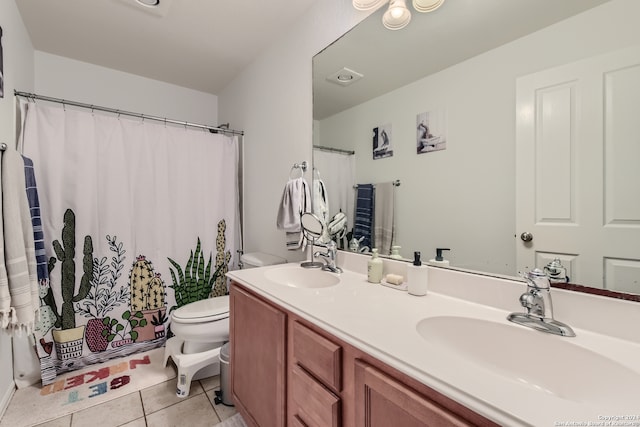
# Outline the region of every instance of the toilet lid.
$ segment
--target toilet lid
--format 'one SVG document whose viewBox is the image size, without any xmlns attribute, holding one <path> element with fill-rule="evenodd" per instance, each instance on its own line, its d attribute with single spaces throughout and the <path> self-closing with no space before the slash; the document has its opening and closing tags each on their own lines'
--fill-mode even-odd
<svg viewBox="0 0 640 427">
<path fill-rule="evenodd" d="M 183 323 L 192 323 L 218 320 L 229 317 L 229 296 L 221 296 L 197 301 L 185 305 L 175 310 L 172 314 L 173 320 Z"/>
</svg>

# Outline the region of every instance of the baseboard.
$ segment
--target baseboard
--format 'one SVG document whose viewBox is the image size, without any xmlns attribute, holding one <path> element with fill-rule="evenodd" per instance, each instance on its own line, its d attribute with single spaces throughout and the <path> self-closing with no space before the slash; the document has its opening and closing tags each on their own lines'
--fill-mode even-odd
<svg viewBox="0 0 640 427">
<path fill-rule="evenodd" d="M 3 417 L 5 412 L 8 407 L 12 397 L 16 389 L 15 384 L 12 380 L 4 392 L 0 399 L 0 419 Z"/>
</svg>

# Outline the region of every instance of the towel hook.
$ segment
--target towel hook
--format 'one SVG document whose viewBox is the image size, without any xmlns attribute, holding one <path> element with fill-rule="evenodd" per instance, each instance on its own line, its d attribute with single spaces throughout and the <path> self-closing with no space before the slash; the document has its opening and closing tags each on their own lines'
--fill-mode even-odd
<svg viewBox="0 0 640 427">
<path fill-rule="evenodd" d="M 289 177 L 291 178 L 291 174 L 294 170 L 298 169 L 302 170 L 301 171 L 300 177 L 303 177 L 305 172 L 306 172 L 308 165 L 307 161 L 306 160 L 299 164 L 295 162 L 290 171 Z"/>
</svg>

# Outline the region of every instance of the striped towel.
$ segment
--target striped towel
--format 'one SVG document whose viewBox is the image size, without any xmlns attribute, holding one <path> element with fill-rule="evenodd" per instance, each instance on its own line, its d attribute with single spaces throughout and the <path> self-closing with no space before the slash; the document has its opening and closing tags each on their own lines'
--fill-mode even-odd
<svg viewBox="0 0 640 427">
<path fill-rule="evenodd" d="M 364 239 L 360 242 L 360 246 L 368 246 L 370 249 L 373 241 L 374 217 L 375 195 L 375 188 L 373 184 L 359 184 L 357 187 L 355 220 L 353 237 L 359 240 L 362 236 Z"/>
<path fill-rule="evenodd" d="M 33 164 L 32 160 L 22 155 L 24 161 L 27 198 L 29 205 L 34 237 L 35 252 L 37 271 L 37 276 L 40 283 L 48 279 L 48 271 L 46 254 L 43 228 L 41 220 L 40 206 Z"/>
</svg>

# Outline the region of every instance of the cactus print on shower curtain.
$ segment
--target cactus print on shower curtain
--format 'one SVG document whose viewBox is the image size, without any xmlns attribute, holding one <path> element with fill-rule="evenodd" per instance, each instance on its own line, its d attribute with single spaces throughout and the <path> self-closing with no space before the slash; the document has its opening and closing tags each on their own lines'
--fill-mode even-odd
<svg viewBox="0 0 640 427">
<path fill-rule="evenodd" d="M 131 291 L 131 302 L 130 304 L 132 312 L 145 310 L 158 309 L 165 306 L 165 289 L 164 284 L 159 273 L 155 273 L 153 265 L 144 255 L 139 255 L 133 264 L 129 276 Z"/>
<path fill-rule="evenodd" d="M 218 224 L 218 230 L 216 240 L 216 270 L 220 269 L 218 277 L 215 279 L 215 283 L 211 291 L 211 296 L 213 297 L 227 295 L 228 293 L 226 274 L 228 271 L 228 266 L 231 259 L 231 254 L 229 250 L 225 252 L 226 242 L 225 232 L 226 230 L 226 222 L 222 219 Z"/>
<path fill-rule="evenodd" d="M 215 264 L 212 269 L 212 253 L 206 262 L 202 251 L 200 238 L 198 238 L 195 251 L 191 251 L 189 258 L 183 270 L 177 262 L 170 258 L 168 260 L 172 267 L 170 271 L 173 284 L 168 286 L 174 290 L 176 304 L 170 309 L 173 310 L 189 303 L 204 299 L 228 294 L 225 274 L 228 270 L 228 264 L 231 259 L 231 251 L 224 251 L 226 244 L 225 232 L 226 228 L 225 220 L 220 220 L 217 229 L 216 247 L 217 251 Z"/>
</svg>

